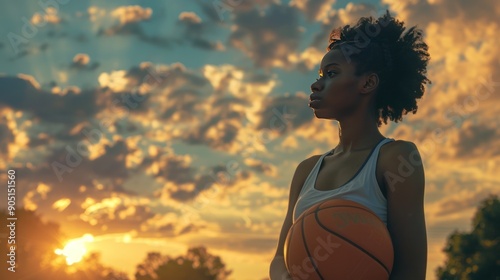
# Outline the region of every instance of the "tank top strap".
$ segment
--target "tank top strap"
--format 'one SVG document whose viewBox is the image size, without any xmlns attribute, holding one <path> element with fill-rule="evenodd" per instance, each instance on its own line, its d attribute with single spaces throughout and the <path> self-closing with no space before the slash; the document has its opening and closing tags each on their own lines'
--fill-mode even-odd
<svg viewBox="0 0 500 280">
<path fill-rule="evenodd" d="M 395 141 L 395 139 L 391 138 L 386 138 L 382 140 L 381 140 L 373 152 L 374 155 L 377 156 L 379 152 L 379 151 L 383 145 L 389 142 Z"/>
<path fill-rule="evenodd" d="M 374 175 L 375 170 L 380 150 L 383 145 L 389 142 L 396 141 L 392 138 L 384 138 L 386 139 L 382 139 L 372 151 L 369 157 L 366 161 L 365 164 L 362 169 L 362 173 L 366 173 Z"/>
<path fill-rule="evenodd" d="M 313 188 L 314 184 L 312 184 L 312 183 L 317 176 L 319 171 L 319 169 L 324 158 L 326 156 L 332 152 L 334 150 L 329 150 L 321 155 L 320 157 L 313 168 L 309 173 L 302 187 L 300 194 L 301 194 Z"/>
</svg>

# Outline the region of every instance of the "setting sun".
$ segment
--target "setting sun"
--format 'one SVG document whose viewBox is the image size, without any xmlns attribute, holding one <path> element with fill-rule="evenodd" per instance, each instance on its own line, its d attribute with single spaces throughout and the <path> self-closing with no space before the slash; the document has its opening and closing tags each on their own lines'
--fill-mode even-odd
<svg viewBox="0 0 500 280">
<path fill-rule="evenodd" d="M 87 249 L 84 244 L 94 241 L 94 237 L 90 234 L 86 234 L 79 238 L 75 239 L 68 241 L 68 242 L 63 249 L 56 249 L 55 252 L 58 255 L 62 255 L 66 257 L 66 262 L 69 266 L 82 260 L 83 256 L 87 253 Z"/>
</svg>

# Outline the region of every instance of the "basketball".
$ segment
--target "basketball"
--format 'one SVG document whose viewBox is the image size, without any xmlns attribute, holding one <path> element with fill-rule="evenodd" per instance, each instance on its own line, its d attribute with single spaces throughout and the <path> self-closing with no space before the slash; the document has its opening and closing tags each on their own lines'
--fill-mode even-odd
<svg viewBox="0 0 500 280">
<path fill-rule="evenodd" d="M 285 265 L 292 279 L 297 280 L 301 279 L 316 280 L 334 280 L 339 279 L 344 280 L 355 279 L 388 280 L 392 269 L 394 254 L 390 235 L 383 221 L 372 211 L 363 205 L 349 200 L 339 199 L 332 199 L 318 203 L 302 213 L 289 230 L 286 239 L 284 249 Z"/>
</svg>

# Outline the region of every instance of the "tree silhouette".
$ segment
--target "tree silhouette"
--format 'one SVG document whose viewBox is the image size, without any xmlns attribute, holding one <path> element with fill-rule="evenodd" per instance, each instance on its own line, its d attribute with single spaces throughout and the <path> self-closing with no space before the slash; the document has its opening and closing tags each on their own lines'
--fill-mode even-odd
<svg viewBox="0 0 500 280">
<path fill-rule="evenodd" d="M 437 267 L 436 273 L 439 280 L 495 280 L 500 279 L 500 202 L 497 195 L 491 195 L 482 202 L 472 220 L 472 231 L 469 233 L 461 233 L 456 230 L 449 236 L 446 246 L 443 250 L 446 254 L 447 258 L 443 267 Z"/>
<path fill-rule="evenodd" d="M 101 264 L 100 259 L 100 254 L 94 252 L 85 257 L 82 261 L 72 265 L 72 270 L 68 274 L 70 278 L 68 279 L 77 280 L 88 280 L 92 279 L 107 280 L 129 280 L 128 276 L 124 273 L 116 271 L 112 269 Z"/>
<path fill-rule="evenodd" d="M 40 275 L 48 275 L 53 276 L 61 272 L 56 269 L 52 269 L 50 264 L 52 256 L 55 259 L 60 257 L 54 254 L 54 249 L 62 246 L 61 242 L 64 237 L 60 231 L 59 225 L 52 223 L 43 223 L 41 219 L 32 211 L 20 209 L 16 210 L 15 233 L 15 244 L 8 244 L 7 240 L 2 238 L 2 252 L 9 252 L 12 245 L 16 245 L 15 256 L 15 273 L 9 271 L 5 268 L 0 270 L 0 279 L 10 279 L 14 276 L 20 279 L 40 279 Z M 4 226 L 1 229 L 2 236 L 8 237 L 10 234 L 10 229 Z M 0 220 L 7 221 L 8 216 L 6 212 L 2 211 L 0 215 Z M 8 261 L 6 254 L 2 254 L 2 265 Z"/>
<path fill-rule="evenodd" d="M 16 209 L 15 233 L 16 247 L 15 253 L 16 261 L 15 273 L 8 271 L 7 256 L 5 252 L 9 252 L 10 246 L 15 244 L 8 244 L 8 238 L 10 234 L 8 227 L 2 226 L 0 230 L 2 254 L 1 261 L 3 265 L 0 271 L 0 279 L 9 279 L 38 280 L 42 279 L 61 280 L 127 280 L 130 279 L 123 273 L 117 272 L 110 268 L 103 266 L 100 262 L 100 256 L 96 253 L 88 255 L 80 262 L 71 266 L 66 266 L 66 261 L 64 256 L 56 255 L 54 251 L 57 248 L 62 248 L 66 239 L 62 232 L 58 224 L 51 222 L 43 222 L 40 217 L 33 211 L 21 209 Z M 4 221 L 8 221 L 6 211 L 0 211 L 0 220 Z"/>
<path fill-rule="evenodd" d="M 186 256 L 180 256 L 176 257 L 164 256 L 156 252 L 149 252 L 143 263 L 139 264 L 135 276 L 137 280 L 151 280 L 155 279 L 160 280 L 225 280 L 233 272 L 230 270 L 226 270 L 225 266 L 220 257 L 209 254 L 204 246 L 189 248 Z"/>
</svg>

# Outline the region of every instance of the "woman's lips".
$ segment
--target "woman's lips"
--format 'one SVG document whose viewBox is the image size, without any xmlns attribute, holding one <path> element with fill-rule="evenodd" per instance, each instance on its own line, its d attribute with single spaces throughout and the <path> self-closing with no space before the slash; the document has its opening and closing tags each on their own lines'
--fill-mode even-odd
<svg viewBox="0 0 500 280">
<path fill-rule="evenodd" d="M 312 93 L 309 97 L 309 107 L 314 108 L 318 108 L 321 102 L 321 96 L 317 93 Z"/>
<path fill-rule="evenodd" d="M 314 108 L 318 108 L 318 107 L 321 102 L 321 100 L 319 99 L 313 99 L 315 100 L 311 100 L 309 103 L 309 107 Z"/>
</svg>

